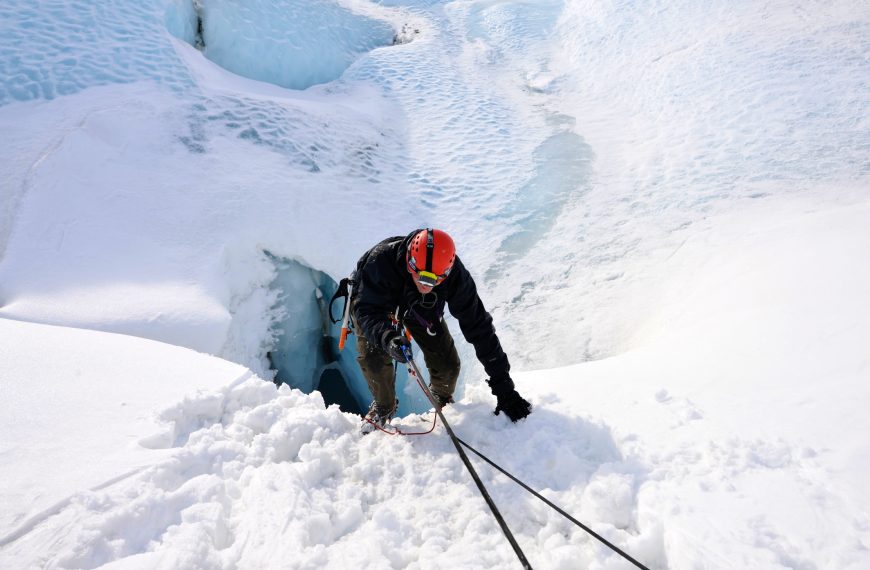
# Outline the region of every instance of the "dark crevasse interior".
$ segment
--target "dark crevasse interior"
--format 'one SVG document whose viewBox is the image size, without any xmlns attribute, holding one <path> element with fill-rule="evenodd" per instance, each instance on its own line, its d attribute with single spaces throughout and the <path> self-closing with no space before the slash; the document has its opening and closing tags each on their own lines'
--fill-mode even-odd
<svg viewBox="0 0 870 570">
<path fill-rule="evenodd" d="M 329 301 L 337 289 L 337 283 L 325 273 L 311 268 L 296 260 L 278 257 L 266 252 L 267 257 L 275 264 L 276 276 L 270 286 L 279 292 L 276 311 L 279 316 L 273 326 L 275 341 L 268 355 L 271 368 L 276 371 L 275 382 L 297 388 L 306 393 L 320 391 L 327 405 L 336 404 L 345 412 L 360 413 L 367 408 L 372 398 L 356 362 L 357 351 L 352 336 L 342 352 L 337 348 L 341 325 L 331 323 L 328 312 Z M 340 299 L 334 305 L 334 317 L 340 318 L 344 303 Z"/>
</svg>

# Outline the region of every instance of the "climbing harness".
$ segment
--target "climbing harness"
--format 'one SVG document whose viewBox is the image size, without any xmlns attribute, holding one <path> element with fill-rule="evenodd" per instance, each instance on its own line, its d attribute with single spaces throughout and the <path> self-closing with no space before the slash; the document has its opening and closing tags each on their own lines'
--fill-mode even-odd
<svg viewBox="0 0 870 570">
<path fill-rule="evenodd" d="M 414 300 L 407 309 L 406 314 L 412 316 L 426 331 L 429 336 L 436 336 L 436 332 L 432 330 L 436 323 L 440 322 L 443 317 L 443 307 L 435 316 L 433 321 L 426 320 L 420 313 L 415 310 L 415 306 L 418 306 L 425 310 L 432 310 L 437 304 L 438 296 L 434 291 L 422 294 L 422 298 L 418 300 Z"/>
</svg>

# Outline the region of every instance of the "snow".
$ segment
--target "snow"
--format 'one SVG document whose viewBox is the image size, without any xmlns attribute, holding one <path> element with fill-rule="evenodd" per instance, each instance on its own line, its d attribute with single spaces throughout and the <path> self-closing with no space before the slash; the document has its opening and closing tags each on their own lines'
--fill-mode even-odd
<svg viewBox="0 0 870 570">
<path fill-rule="evenodd" d="M 280 3 L 157 0 L 96 6 L 62 2 L 0 4 L 0 434 L 0 566 L 64 568 L 313 567 L 495 568 L 517 563 L 441 427 L 427 437 L 358 436 L 359 418 L 289 386 L 274 387 L 267 353 L 279 347 L 282 329 L 318 336 L 315 287 L 302 287 L 306 271 L 330 285 L 349 273 L 362 252 L 380 239 L 426 225 L 450 230 L 494 318 L 519 390 L 535 404 L 532 416 L 516 425 L 491 413 L 494 403 L 468 344 L 457 343 L 464 362 L 457 402 L 445 411 L 458 435 L 651 568 L 864 568 L 870 566 L 868 395 L 870 198 L 867 181 L 870 12 L 850 2 L 740 4 L 465 1 Z M 483 463 L 472 459 L 534 568 L 622 568 L 627 563 Z M 308 392 L 321 365 L 303 345 L 291 344 L 286 365 Z M 406 382 L 399 426 L 412 432 L 428 425 L 412 382 Z M 195 49 L 197 8 L 204 14 L 205 50 Z M 278 259 L 296 262 L 302 273 L 284 276 Z M 353 368 L 347 350 L 333 366 Z"/>
<path fill-rule="evenodd" d="M 861 293 L 870 283 L 868 265 L 854 262 L 870 244 L 866 226 L 870 203 L 866 202 L 820 210 L 805 204 L 786 205 L 728 216 L 681 247 L 666 264 L 671 280 L 655 317 L 648 322 L 637 349 L 616 357 L 557 370 L 533 371 L 523 376 L 531 392 L 562 407 L 565 393 L 576 393 L 568 407 L 605 422 L 628 459 L 651 468 L 633 501 L 639 511 L 655 512 L 664 528 L 670 567 L 691 567 L 697 560 L 710 558 L 712 566 L 757 567 L 804 567 L 826 561 L 833 567 L 863 567 L 867 562 L 866 539 L 869 497 L 864 482 L 870 456 L 864 409 L 870 393 L 865 381 L 868 359 L 866 340 L 870 334 L 870 305 Z"/>
<path fill-rule="evenodd" d="M 133 337 L 102 332 L 0 319 L 0 359 L 4 363 L 2 391 L 2 436 L 0 442 L 4 466 L 2 489 L 4 507 L 0 517 L 4 546 L 12 529 L 27 531 L 64 508 L 79 491 L 113 484 L 145 468 L 161 455 L 153 450 L 168 446 L 173 442 L 159 443 L 157 435 L 166 428 L 154 415 L 154 411 L 180 400 L 191 390 L 219 387 L 252 377 L 251 372 L 242 366 L 185 349 Z"/>
</svg>

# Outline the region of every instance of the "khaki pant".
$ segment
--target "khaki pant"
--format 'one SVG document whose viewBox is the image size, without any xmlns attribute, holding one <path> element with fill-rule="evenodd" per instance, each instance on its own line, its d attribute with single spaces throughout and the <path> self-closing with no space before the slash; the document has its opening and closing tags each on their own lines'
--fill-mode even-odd
<svg viewBox="0 0 870 570">
<path fill-rule="evenodd" d="M 453 339 L 443 319 L 433 326 L 434 336 L 429 335 L 424 327 L 415 321 L 409 319 L 405 324 L 422 352 L 430 378 L 430 386 L 433 393 L 445 399 L 453 395 L 461 364 Z M 357 328 L 357 334 L 358 363 L 377 404 L 381 408 L 392 408 L 396 402 L 395 379 L 393 359 L 378 346 L 370 344 Z"/>
</svg>

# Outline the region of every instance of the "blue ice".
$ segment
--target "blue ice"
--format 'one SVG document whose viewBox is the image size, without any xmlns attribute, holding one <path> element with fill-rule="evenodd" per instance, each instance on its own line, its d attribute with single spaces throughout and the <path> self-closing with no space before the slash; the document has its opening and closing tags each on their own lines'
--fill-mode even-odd
<svg viewBox="0 0 870 570">
<path fill-rule="evenodd" d="M 279 300 L 276 309 L 278 316 L 274 326 L 276 338 L 270 353 L 270 361 L 277 374 L 277 380 L 308 393 L 320 390 L 327 404 L 338 403 L 344 411 L 367 410 L 372 397 L 357 362 L 356 336 L 350 335 L 343 351 L 338 350 L 340 324 L 333 324 L 329 318 L 328 303 L 337 288 L 337 282 L 324 273 L 311 268 L 297 261 L 270 256 L 278 272 L 270 287 L 279 291 Z M 396 369 L 396 390 L 400 404 L 398 412 L 399 416 L 426 411 L 431 407 L 417 384 L 408 374 L 404 365 Z M 339 319 L 344 303 L 337 301 L 334 307 L 334 316 Z M 347 395 L 352 398 L 356 410 L 347 404 Z M 420 368 L 426 369 L 420 356 Z"/>
<path fill-rule="evenodd" d="M 201 16 L 203 53 L 209 59 L 228 70 L 245 77 L 293 89 L 302 89 L 336 79 L 361 55 L 377 47 L 391 44 L 396 31 L 390 24 L 354 13 L 334 2 L 315 2 L 296 0 L 273 1 L 269 0 L 209 0 L 198 12 L 190 5 L 182 3 L 167 14 L 167 24 L 173 34 L 193 45 L 197 44 L 197 16 Z"/>
<path fill-rule="evenodd" d="M 498 214 L 499 219 L 513 220 L 516 230 L 505 237 L 499 247 L 499 252 L 504 255 L 502 263 L 520 258 L 531 250 L 548 232 L 567 203 L 572 200 L 580 199 L 589 189 L 591 167 L 594 156 L 592 149 L 581 136 L 568 130 L 555 133 L 543 141 L 534 151 L 535 169 L 531 177 L 522 187 L 516 199 L 508 203 Z M 487 280 L 497 278 L 498 269 L 493 267 L 486 275 Z"/>
<path fill-rule="evenodd" d="M 40 2 L 8 0 L 0 3 L 0 107 L 12 102 L 54 98 L 77 93 L 89 87 L 120 83 L 130 83 L 145 79 L 169 86 L 177 91 L 191 87 L 193 83 L 171 44 L 165 40 L 164 10 L 157 2 L 101 2 L 96 5 L 88 1 L 46 0 Z"/>
</svg>

